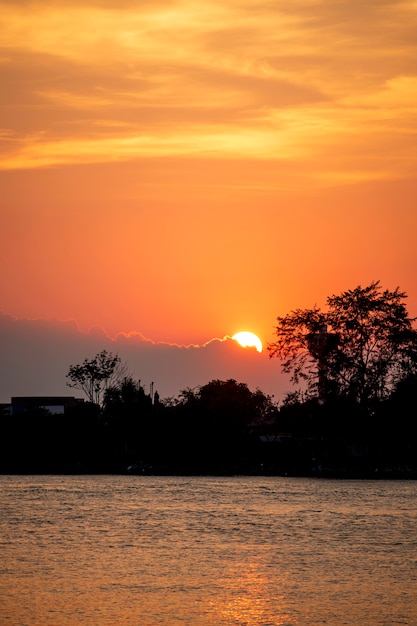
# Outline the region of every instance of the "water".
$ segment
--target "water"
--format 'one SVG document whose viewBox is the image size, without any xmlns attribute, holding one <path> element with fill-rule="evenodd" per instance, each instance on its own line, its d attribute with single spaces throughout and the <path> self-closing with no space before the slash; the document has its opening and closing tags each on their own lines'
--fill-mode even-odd
<svg viewBox="0 0 417 626">
<path fill-rule="evenodd" d="M 0 476 L 1 511 L 0 526 L 0 626 L 186 626 L 268 626 L 417 625 L 417 481 L 350 481 L 246 477 L 240 478 L 120 476 L 30 476 Z"/>
</svg>

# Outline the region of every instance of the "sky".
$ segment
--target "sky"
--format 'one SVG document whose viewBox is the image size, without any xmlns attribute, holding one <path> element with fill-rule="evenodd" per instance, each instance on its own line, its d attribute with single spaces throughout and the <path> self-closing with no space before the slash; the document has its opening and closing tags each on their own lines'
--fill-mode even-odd
<svg viewBox="0 0 417 626">
<path fill-rule="evenodd" d="M 264 345 L 273 340 L 276 318 L 298 308 L 325 306 L 327 296 L 379 279 L 385 289 L 402 288 L 408 295 L 409 314 L 417 317 L 416 236 L 417 218 L 417 2 L 292 0 L 225 0 L 220 2 L 192 0 L 56 0 L 52 1 L 0 0 L 0 215 L 3 235 L 0 250 L 0 306 L 3 349 L 0 401 L 48 386 L 40 372 L 23 373 L 32 362 L 40 324 L 47 334 L 43 340 L 61 345 L 53 351 L 57 371 L 73 359 L 91 355 L 92 337 L 116 351 L 127 341 L 137 378 L 145 367 L 142 347 L 174 352 L 170 372 L 160 370 L 160 385 L 170 393 L 190 385 L 187 380 L 220 378 L 221 366 L 211 350 L 230 350 L 229 336 L 244 329 L 258 334 Z M 270 388 L 274 375 L 278 391 L 283 385 L 277 364 L 249 349 L 232 350 L 238 369 L 249 357 L 255 364 L 244 371 L 249 383 Z M 22 349 L 17 329 L 27 338 L 28 327 L 33 334 Z M 189 366 L 196 352 L 200 355 L 198 372 Z M 80 351 L 74 355 L 70 343 L 80 339 Z M 52 369 L 47 349 L 39 357 Z M 68 324 L 78 336 L 68 340 Z M 189 356 L 186 367 L 179 355 Z"/>
</svg>

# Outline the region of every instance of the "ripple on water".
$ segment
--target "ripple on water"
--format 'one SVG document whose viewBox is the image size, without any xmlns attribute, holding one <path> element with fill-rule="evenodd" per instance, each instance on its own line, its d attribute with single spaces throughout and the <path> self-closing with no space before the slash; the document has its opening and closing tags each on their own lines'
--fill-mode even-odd
<svg viewBox="0 0 417 626">
<path fill-rule="evenodd" d="M 12 626 L 62 626 L 113 625 L 170 626 L 174 624 L 201 626 L 316 626 L 321 623 L 332 626 L 417 624 L 416 578 L 417 550 L 416 482 L 349 481 L 273 478 L 207 478 L 87 476 L 51 477 L 0 477 L 1 506 L 0 531 L 3 567 L 0 571 L 0 622 Z"/>
</svg>

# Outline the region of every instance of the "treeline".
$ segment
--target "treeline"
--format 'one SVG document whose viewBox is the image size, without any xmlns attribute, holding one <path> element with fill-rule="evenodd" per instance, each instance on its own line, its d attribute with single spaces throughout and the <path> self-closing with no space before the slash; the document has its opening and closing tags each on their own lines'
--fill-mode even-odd
<svg viewBox="0 0 417 626">
<path fill-rule="evenodd" d="M 11 415 L 4 415 L 1 420 L 1 470 L 13 472 L 77 471 L 86 472 L 151 472 L 174 473 L 227 472 L 248 468 L 256 459 L 252 458 L 256 436 L 253 432 L 261 425 L 272 424 L 277 409 L 271 398 L 259 391 L 251 392 L 247 385 L 233 380 L 223 381 L 215 380 L 197 389 L 183 391 L 178 398 L 160 401 L 157 393 L 147 393 L 142 385 L 128 377 L 106 389 L 102 406 L 91 402 L 84 402 L 68 408 L 64 415 L 52 415 L 41 408 Z"/>
<path fill-rule="evenodd" d="M 157 393 L 153 396 L 129 376 L 107 390 L 103 406 L 86 401 L 69 408 L 64 415 L 52 415 L 41 409 L 10 415 L 3 415 L 1 421 L 1 455 L 0 468 L 3 473 L 119 473 L 164 474 L 271 474 L 374 477 L 417 477 L 417 376 L 402 381 L 388 398 L 366 414 L 356 405 L 350 405 L 342 398 L 324 403 L 317 398 L 302 399 L 296 394 L 289 394 L 281 407 L 259 390 L 252 392 L 245 384 L 230 380 L 214 380 L 201 387 L 183 391 L 178 398 L 160 401 Z"/>
<path fill-rule="evenodd" d="M 157 393 L 147 393 L 140 382 L 127 375 L 127 366 L 121 364 L 119 357 L 105 351 L 68 369 L 68 385 L 83 392 L 89 400 L 68 410 L 64 416 L 53 416 L 41 410 L 1 417 L 0 471 L 57 471 L 175 473 L 282 473 L 297 475 L 386 476 L 417 476 L 417 332 L 405 306 L 406 294 L 397 289 L 390 292 L 374 281 L 367 287 L 358 287 L 327 299 L 327 308 L 298 309 L 277 319 L 276 340 L 269 345 L 270 356 L 281 358 L 283 371 L 290 374 L 296 390 L 288 394 L 280 406 L 260 390 L 252 391 L 243 382 L 214 380 L 196 389 L 186 389 L 176 399 L 160 401 Z"/>
</svg>

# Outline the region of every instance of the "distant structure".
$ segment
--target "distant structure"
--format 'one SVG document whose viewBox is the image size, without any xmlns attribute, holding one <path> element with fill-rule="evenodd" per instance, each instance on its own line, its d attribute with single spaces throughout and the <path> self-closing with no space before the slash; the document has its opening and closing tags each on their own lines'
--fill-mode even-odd
<svg viewBox="0 0 417 626">
<path fill-rule="evenodd" d="M 83 399 L 67 396 L 25 396 L 21 397 L 11 397 L 10 414 L 15 414 L 24 413 L 31 410 L 42 409 L 47 410 L 50 414 L 57 415 L 63 415 L 69 407 L 73 407 L 85 401 Z"/>
<path fill-rule="evenodd" d="M 323 402 L 326 398 L 331 388 L 331 384 L 329 380 L 329 376 L 328 361 L 329 355 L 337 350 L 339 339 L 338 335 L 334 333 L 328 332 L 327 325 L 323 325 L 318 332 L 307 334 L 307 342 L 308 348 L 313 357 L 317 360 L 318 368 L 318 388 L 319 400 Z"/>
</svg>

